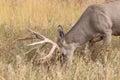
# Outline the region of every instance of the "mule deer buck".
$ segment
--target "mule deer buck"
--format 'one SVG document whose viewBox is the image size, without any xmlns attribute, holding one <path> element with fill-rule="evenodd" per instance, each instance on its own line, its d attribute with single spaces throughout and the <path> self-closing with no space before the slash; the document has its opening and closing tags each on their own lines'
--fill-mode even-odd
<svg viewBox="0 0 120 80">
<path fill-rule="evenodd" d="M 71 63 L 73 58 L 73 54 L 76 48 L 83 45 L 84 44 L 88 42 L 90 43 L 93 42 L 92 44 L 94 45 L 97 42 L 103 40 L 103 44 L 106 48 L 106 51 L 111 41 L 112 35 L 116 36 L 120 36 L 120 1 L 116 1 L 112 2 L 99 4 L 95 4 L 88 7 L 84 12 L 77 22 L 71 29 L 70 31 L 65 34 L 64 33 L 64 32 L 61 25 L 58 26 L 58 39 L 57 43 L 56 43 L 40 34 L 31 30 L 30 30 L 33 34 L 37 36 L 36 38 L 41 38 L 41 36 L 44 40 L 40 42 L 36 42 L 29 45 L 33 45 L 45 43 L 49 43 L 53 44 L 53 47 L 48 55 L 41 59 L 45 59 L 51 57 L 53 53 L 56 48 L 58 48 L 59 49 L 61 54 L 64 58 L 67 61 Z M 96 35 L 98 34 L 100 35 L 96 37 L 98 37 L 97 40 L 94 41 L 94 35 Z M 93 46 L 88 46 L 91 47 Z"/>
</svg>

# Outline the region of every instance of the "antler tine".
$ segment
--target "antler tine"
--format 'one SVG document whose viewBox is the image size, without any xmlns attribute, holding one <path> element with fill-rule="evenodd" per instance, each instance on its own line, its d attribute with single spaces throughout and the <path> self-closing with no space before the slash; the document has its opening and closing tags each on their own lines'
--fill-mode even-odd
<svg viewBox="0 0 120 80">
<path fill-rule="evenodd" d="M 51 43 L 49 44 L 56 45 L 58 47 L 56 43 L 46 37 L 39 33 L 32 30 L 28 28 L 27 27 L 28 31 L 29 31 L 33 34 L 37 36 L 35 37 L 39 39 L 43 38 L 43 40 L 41 41 L 32 43 L 27 46 L 30 46 L 40 44 L 47 43 Z"/>
<path fill-rule="evenodd" d="M 32 34 L 36 36 L 36 38 L 41 39 L 42 38 L 43 39 L 47 38 L 46 37 L 39 33 L 32 30 L 28 28 L 27 29 L 28 31 L 32 33 Z"/>
<path fill-rule="evenodd" d="M 55 44 L 51 49 L 48 55 L 47 55 L 40 59 L 43 60 L 44 60 L 52 56 L 53 53 L 57 47 Z"/>
<path fill-rule="evenodd" d="M 18 38 L 17 41 L 27 40 L 36 39 L 35 37 L 27 37 L 23 38 Z"/>
<path fill-rule="evenodd" d="M 40 39 L 45 37 L 39 33 L 32 30 L 28 28 L 25 28 L 34 35 L 36 36 L 31 36 L 27 37 L 29 36 L 23 38 L 19 38 L 15 40 L 17 41 L 20 41 L 25 40 L 36 39 L 36 38 Z M 42 36 L 37 36 L 40 35 Z"/>
</svg>

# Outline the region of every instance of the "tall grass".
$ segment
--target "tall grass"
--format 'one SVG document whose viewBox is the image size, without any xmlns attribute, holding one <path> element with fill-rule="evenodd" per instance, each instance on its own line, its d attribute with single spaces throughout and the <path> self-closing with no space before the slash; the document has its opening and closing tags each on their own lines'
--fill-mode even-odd
<svg viewBox="0 0 120 80">
<path fill-rule="evenodd" d="M 53 64 L 41 64 L 37 66 L 30 62 L 33 60 L 33 56 L 37 55 L 38 56 L 36 60 L 35 61 L 45 52 L 44 50 L 39 54 L 34 51 L 33 51 L 29 54 L 25 55 L 24 52 L 30 49 L 30 47 L 26 47 L 25 45 L 33 41 L 17 42 L 15 43 L 16 39 L 20 37 L 30 34 L 26 32 L 25 28 L 27 27 L 31 27 L 35 30 L 40 32 L 50 38 L 54 40 L 56 40 L 56 31 L 57 25 L 61 24 L 62 25 L 64 26 L 65 31 L 68 31 L 72 26 L 78 19 L 83 12 L 87 7 L 89 5 L 95 3 L 100 3 L 104 1 L 105 0 L 0 0 L 0 80 L 119 80 L 120 78 L 120 52 L 118 43 L 119 39 L 118 38 L 114 38 L 112 42 L 111 48 L 111 52 L 109 52 L 109 56 L 107 64 L 105 66 L 101 61 L 99 55 L 97 61 L 98 62 L 92 62 L 86 63 L 81 55 L 77 52 L 75 53 L 74 58 L 75 58 L 72 66 L 66 66 L 60 67 L 60 66 L 59 62 L 55 61 L 57 63 Z M 99 51 L 95 53 L 99 54 Z"/>
<path fill-rule="evenodd" d="M 78 18 L 79 18 L 81 14 L 88 5 L 89 4 L 97 2 L 102 2 L 102 0 L 89 0 L 85 1 L 81 0 L 54 0 L 50 1 L 46 0 L 0 0 L 0 24 L 5 24 L 14 26 L 18 28 L 19 27 L 24 27 L 28 25 L 28 24 L 34 26 L 38 26 L 44 28 L 50 27 L 55 25 L 61 24 L 66 26 L 71 24 L 71 25 L 75 23 Z"/>
</svg>

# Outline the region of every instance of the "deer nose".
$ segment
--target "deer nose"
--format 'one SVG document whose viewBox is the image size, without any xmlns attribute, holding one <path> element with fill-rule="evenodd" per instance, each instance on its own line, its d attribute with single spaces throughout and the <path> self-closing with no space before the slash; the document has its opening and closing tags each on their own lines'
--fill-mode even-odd
<svg viewBox="0 0 120 80">
<path fill-rule="evenodd" d="M 64 56 L 66 55 L 62 52 L 62 54 L 60 55 Z"/>
<path fill-rule="evenodd" d="M 64 63 L 65 61 L 66 63 L 67 57 L 62 51 L 61 55 L 61 59 Z"/>
<path fill-rule="evenodd" d="M 62 51 L 61 56 L 63 59 L 65 56 L 65 55 Z"/>
<path fill-rule="evenodd" d="M 67 56 L 63 51 L 61 55 L 63 57 L 67 57 Z"/>
</svg>

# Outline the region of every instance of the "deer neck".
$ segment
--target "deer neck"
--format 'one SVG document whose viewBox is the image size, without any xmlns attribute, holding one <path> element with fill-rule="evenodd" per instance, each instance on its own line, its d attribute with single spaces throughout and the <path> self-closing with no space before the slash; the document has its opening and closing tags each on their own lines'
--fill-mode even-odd
<svg viewBox="0 0 120 80">
<path fill-rule="evenodd" d="M 69 44 L 74 43 L 79 43 L 79 45 L 82 45 L 87 42 L 91 39 L 92 39 L 92 37 L 93 33 L 90 33 L 94 31 L 90 31 L 92 30 L 88 28 L 90 28 L 89 25 L 90 27 L 89 23 L 85 23 L 88 21 L 84 21 L 84 23 L 82 19 L 82 21 L 79 20 L 77 24 L 75 24 L 69 32 L 65 35 L 65 39 L 66 43 L 71 43 Z"/>
</svg>

